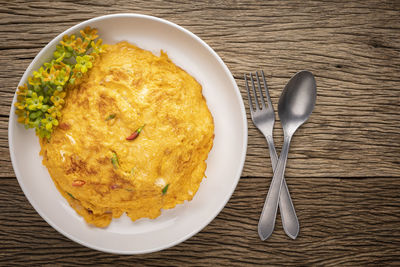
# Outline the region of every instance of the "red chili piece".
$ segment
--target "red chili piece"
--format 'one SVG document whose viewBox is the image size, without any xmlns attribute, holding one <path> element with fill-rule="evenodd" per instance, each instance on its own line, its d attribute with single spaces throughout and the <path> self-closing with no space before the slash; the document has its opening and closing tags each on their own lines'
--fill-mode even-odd
<svg viewBox="0 0 400 267">
<path fill-rule="evenodd" d="M 126 140 L 133 140 L 138 137 L 139 134 L 136 130 L 135 132 L 131 134 L 131 135 L 126 138 Z"/>
<path fill-rule="evenodd" d="M 125 139 L 127 140 L 133 140 L 137 138 L 145 125 L 144 125 L 139 128 L 129 136 Z"/>
<path fill-rule="evenodd" d="M 74 186 L 78 187 L 83 186 L 86 182 L 82 180 L 75 180 L 72 182 L 72 186 Z"/>
<path fill-rule="evenodd" d="M 121 186 L 117 184 L 113 184 L 112 186 L 111 184 L 111 189 L 116 189 L 121 188 Z"/>
</svg>

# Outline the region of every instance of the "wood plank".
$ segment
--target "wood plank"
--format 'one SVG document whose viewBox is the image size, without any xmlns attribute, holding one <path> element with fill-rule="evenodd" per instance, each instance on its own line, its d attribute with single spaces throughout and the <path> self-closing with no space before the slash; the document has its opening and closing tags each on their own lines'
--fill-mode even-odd
<svg viewBox="0 0 400 267">
<path fill-rule="evenodd" d="M 400 179 L 394 178 L 372 179 L 342 179 L 322 178 L 287 179 L 301 226 L 299 237 L 293 242 L 284 233 L 279 219 L 274 233 L 266 242 L 260 242 L 257 233 L 257 225 L 269 181 L 263 178 L 250 177 L 242 178 L 232 198 L 220 214 L 202 231 L 187 241 L 175 247 L 159 252 L 136 256 L 120 256 L 102 253 L 86 248 L 67 239 L 50 227 L 31 207 L 24 196 L 15 179 L 0 179 L 0 222 L 2 246 L 0 253 L 0 266 L 7 263 L 22 264 L 29 258 L 30 264 L 41 265 L 48 263 L 51 254 L 53 264 L 109 264 L 135 264 L 150 266 L 161 264 L 185 266 L 227 265 L 232 266 L 275 264 L 282 264 L 287 266 L 310 265 L 321 265 L 326 266 L 349 265 L 355 262 L 359 265 L 371 264 L 381 266 L 395 261 L 400 264 L 400 233 L 394 230 L 400 228 Z"/>
</svg>

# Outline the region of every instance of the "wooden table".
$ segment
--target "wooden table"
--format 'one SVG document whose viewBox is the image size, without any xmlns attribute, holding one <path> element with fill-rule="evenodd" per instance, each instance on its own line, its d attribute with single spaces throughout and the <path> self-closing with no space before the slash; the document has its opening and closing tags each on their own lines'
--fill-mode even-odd
<svg viewBox="0 0 400 267">
<path fill-rule="evenodd" d="M 400 265 L 400 5 L 399 1 L 228 1 L 186 2 L 164 1 L 115 1 L 111 0 L 74 2 L 66 1 L 39 2 L 33 1 L 2 1 L 0 5 L 0 85 L 0 153 L 1 157 L 0 180 L 0 265 L 19 264 L 36 265 L 115 264 L 195 266 L 292 265 Z M 50 227 L 32 208 L 18 185 L 9 157 L 7 134 L 10 105 L 17 85 L 23 73 L 36 54 L 54 37 L 74 24 L 96 16 L 122 12 L 132 12 L 157 16 L 181 25 L 199 36 L 215 50 L 229 67 L 238 84 L 247 106 L 242 73 L 261 69 L 265 71 L 275 108 L 282 89 L 290 77 L 299 70 L 308 69 L 315 74 L 318 87 L 317 105 L 310 119 L 294 136 L 286 171 L 287 180 L 301 226 L 299 237 L 293 241 L 284 234 L 279 217 L 274 234 L 264 243 L 257 236 L 257 225 L 272 173 L 266 142 L 249 119 L 248 152 L 241 179 L 230 201 L 218 216 L 199 233 L 185 242 L 164 251 L 138 256 L 123 256 L 107 254 L 89 249 L 71 241 Z M 282 146 L 282 133 L 278 122 L 275 133 L 277 148 Z"/>
</svg>

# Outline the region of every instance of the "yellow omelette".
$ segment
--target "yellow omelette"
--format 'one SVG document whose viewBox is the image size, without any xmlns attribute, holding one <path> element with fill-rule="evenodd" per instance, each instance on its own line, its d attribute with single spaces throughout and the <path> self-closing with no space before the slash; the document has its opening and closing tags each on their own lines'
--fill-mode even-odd
<svg viewBox="0 0 400 267">
<path fill-rule="evenodd" d="M 109 45 L 106 52 L 99 58 L 85 79 L 80 85 L 68 90 L 59 126 L 53 133 L 50 141 L 41 140 L 41 152 L 43 163 L 47 168 L 58 189 L 76 211 L 80 215 L 89 223 L 99 227 L 107 227 L 113 218 L 118 218 L 125 212 L 133 221 L 144 217 L 153 219 L 159 216 L 162 209 L 169 209 L 187 200 L 191 200 L 196 193 L 205 174 L 207 156 L 213 145 L 214 131 L 213 119 L 202 94 L 202 87 L 194 78 L 173 63 L 163 51 L 159 57 L 126 42 L 121 42 L 114 45 Z"/>
</svg>

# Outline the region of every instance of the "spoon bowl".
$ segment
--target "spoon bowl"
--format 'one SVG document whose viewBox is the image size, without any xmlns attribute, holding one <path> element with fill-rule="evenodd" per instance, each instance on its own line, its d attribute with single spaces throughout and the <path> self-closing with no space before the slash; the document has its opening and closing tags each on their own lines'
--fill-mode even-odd
<svg viewBox="0 0 400 267">
<path fill-rule="evenodd" d="M 315 79 L 312 73 L 308 71 L 301 71 L 294 75 L 288 82 L 283 91 L 279 100 L 278 108 L 278 112 L 285 135 L 290 135 L 294 133 L 298 127 L 306 121 L 310 115 L 315 105 L 316 99 L 316 84 Z"/>
</svg>

